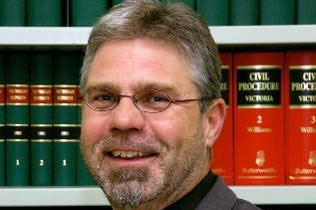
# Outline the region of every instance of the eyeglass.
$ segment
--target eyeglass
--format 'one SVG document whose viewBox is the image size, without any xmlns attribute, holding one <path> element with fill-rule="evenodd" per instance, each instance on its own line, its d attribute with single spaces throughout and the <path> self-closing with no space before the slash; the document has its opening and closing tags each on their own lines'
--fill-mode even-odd
<svg viewBox="0 0 316 210">
<path fill-rule="evenodd" d="M 141 111 L 149 113 L 154 113 L 161 112 L 167 109 L 171 104 L 184 103 L 194 101 L 209 100 L 205 98 L 183 99 L 173 99 L 167 94 L 161 91 L 153 89 L 138 92 L 133 95 L 125 95 L 117 94 L 108 89 L 104 89 L 101 91 L 95 91 L 95 93 L 92 91 L 88 94 L 84 98 L 85 103 L 92 109 L 96 111 L 106 111 L 114 109 L 119 103 L 121 98 L 125 97 L 131 99 L 136 107 Z"/>
</svg>

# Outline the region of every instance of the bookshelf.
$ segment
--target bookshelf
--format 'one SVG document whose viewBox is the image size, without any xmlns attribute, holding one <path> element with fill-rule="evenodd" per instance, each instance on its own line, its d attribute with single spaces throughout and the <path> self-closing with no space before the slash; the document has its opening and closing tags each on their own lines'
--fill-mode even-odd
<svg viewBox="0 0 316 210">
<path fill-rule="evenodd" d="M 210 28 L 215 40 L 220 47 L 243 46 L 289 46 L 316 46 L 316 25 L 278 25 L 276 26 L 218 26 Z M 0 187 L 0 206 L 100 206 L 109 205 L 102 191 L 97 187 L 7 187 Z M 0 27 L 0 48 L 7 47 L 38 47 L 82 47 L 86 44 L 91 28 L 89 27 Z M 231 186 L 231 188 L 239 197 L 250 201 L 256 204 L 267 205 L 316 204 L 316 186 L 298 185 L 294 186 L 284 185 L 280 186 Z"/>
<path fill-rule="evenodd" d="M 0 190 L 1 203 L 0 204 L 1 207 L 34 206 L 105 206 L 110 204 L 105 197 L 101 189 L 96 187 L 2 187 Z M 231 186 L 231 189 L 240 197 L 261 205 L 284 205 L 315 204 L 316 200 L 316 186 L 242 186 L 244 187 L 236 186 Z"/>
<path fill-rule="evenodd" d="M 219 46 L 252 45 L 284 45 L 288 44 L 292 45 L 301 44 L 316 44 L 316 25 L 277 25 L 273 26 L 223 26 L 209 27 L 215 40 Z M 91 28 L 89 27 L 0 27 L 0 46 L 81 46 L 86 45 Z"/>
</svg>

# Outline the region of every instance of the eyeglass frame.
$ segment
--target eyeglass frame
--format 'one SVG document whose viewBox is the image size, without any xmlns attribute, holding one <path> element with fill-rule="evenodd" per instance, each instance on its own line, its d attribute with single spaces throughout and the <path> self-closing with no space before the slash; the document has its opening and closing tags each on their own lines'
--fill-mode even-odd
<svg viewBox="0 0 316 210">
<path fill-rule="evenodd" d="M 119 105 L 121 98 L 130 98 L 137 109 L 142 112 L 147 113 L 158 113 L 164 111 L 170 107 L 171 105 L 172 104 L 183 103 L 195 101 L 203 101 L 208 100 L 210 101 L 211 99 L 207 97 L 197 98 L 181 99 L 177 99 L 173 98 L 167 94 L 166 93 L 162 93 L 162 91 L 154 89 L 149 89 L 153 91 L 161 92 L 163 96 L 167 98 L 168 104 L 166 107 L 161 110 L 155 111 L 144 110 L 138 105 L 137 100 L 135 97 L 135 96 L 142 91 L 140 91 L 135 94 L 131 95 L 121 94 L 115 94 L 109 89 L 107 89 L 105 90 L 114 95 L 117 100 L 113 103 L 113 105 L 108 108 L 103 108 L 105 109 L 99 108 L 98 108 L 89 103 L 87 99 L 86 98 L 88 97 L 83 97 L 83 103 L 87 104 L 88 107 L 93 110 L 96 111 L 100 112 L 113 110 L 114 109 Z"/>
</svg>

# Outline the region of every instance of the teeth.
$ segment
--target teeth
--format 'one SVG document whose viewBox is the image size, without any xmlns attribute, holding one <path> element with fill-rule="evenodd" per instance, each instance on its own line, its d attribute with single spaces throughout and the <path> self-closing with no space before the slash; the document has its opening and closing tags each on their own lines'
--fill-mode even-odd
<svg viewBox="0 0 316 210">
<path fill-rule="evenodd" d="M 127 158 L 138 157 L 148 156 L 149 155 L 148 153 L 133 151 L 113 151 L 112 154 L 112 156 L 117 157 Z"/>
</svg>

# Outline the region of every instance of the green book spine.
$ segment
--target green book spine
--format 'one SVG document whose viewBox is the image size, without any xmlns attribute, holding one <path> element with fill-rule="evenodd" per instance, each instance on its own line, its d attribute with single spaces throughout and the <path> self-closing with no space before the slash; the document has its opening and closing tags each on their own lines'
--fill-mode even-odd
<svg viewBox="0 0 316 210">
<path fill-rule="evenodd" d="M 260 6 L 260 13 L 261 25 L 283 25 L 294 24 L 295 22 L 295 0 L 262 0 Z"/>
<path fill-rule="evenodd" d="M 29 119 L 29 81 L 28 62 L 26 54 L 27 53 L 14 51 L 8 55 L 6 66 L 6 114 L 6 167 L 6 184 L 9 186 L 24 186 L 29 185 L 30 168 L 29 163 L 29 137 L 28 133 Z"/>
<path fill-rule="evenodd" d="M 77 70 L 78 60 L 76 54 L 73 52 L 61 51 L 56 55 L 55 64 L 55 68 L 53 72 L 53 92 L 54 96 L 53 103 L 53 127 L 54 129 L 53 134 L 54 138 L 53 147 L 53 154 L 54 158 L 53 167 L 54 172 L 53 181 L 55 186 L 67 186 L 76 185 L 77 159 L 78 142 L 77 121 L 77 86 L 78 68 Z"/>
<path fill-rule="evenodd" d="M 38 186 L 44 186 L 52 185 L 52 135 L 52 83 L 53 78 L 52 73 L 53 67 L 52 55 L 47 52 L 35 52 L 31 55 L 30 64 L 30 72 L 32 76 L 30 78 L 31 95 L 30 118 L 30 122 L 31 168 L 31 185 Z"/>
<path fill-rule="evenodd" d="M 316 1 L 314 0 L 297 0 L 297 24 L 316 24 Z"/>
<path fill-rule="evenodd" d="M 5 184 L 5 147 L 4 143 L 5 137 L 5 115 L 4 117 L 5 109 L 5 79 L 4 74 L 5 76 L 4 63 L 4 57 L 1 53 L 0 55 L 0 75 L 4 75 L 2 76 L 0 76 L 0 186 L 4 186 Z"/>
<path fill-rule="evenodd" d="M 62 24 L 62 7 L 61 0 L 28 0 L 27 3 L 27 25 L 30 26 L 61 26 Z"/>
<path fill-rule="evenodd" d="M 183 3 L 185 4 L 192 9 L 195 10 L 195 0 L 162 0 L 162 2 L 166 3 L 170 2 L 168 3 Z"/>
<path fill-rule="evenodd" d="M 112 6 L 122 3 L 124 0 L 112 0 Z"/>
<path fill-rule="evenodd" d="M 259 0 L 230 0 L 230 25 L 258 25 L 259 23 Z"/>
<path fill-rule="evenodd" d="M 207 21 L 208 25 L 228 25 L 229 21 L 229 17 L 228 13 L 229 9 L 229 0 L 198 0 L 196 5 L 197 11 L 203 18 Z"/>
<path fill-rule="evenodd" d="M 25 11 L 26 4 L 26 0 L 1 0 L 0 3 L 0 25 L 3 26 L 25 26 L 26 12 Z"/>
<path fill-rule="evenodd" d="M 91 186 L 96 185 L 96 184 L 89 172 L 85 166 L 83 159 L 81 155 L 79 142 L 78 143 L 77 169 L 77 185 L 82 186 Z M 78 139 L 80 138 L 80 134 L 81 116 L 81 110 L 82 98 L 79 92 L 79 86 L 80 82 L 78 80 L 78 101 L 77 106 L 78 104 L 77 113 L 77 119 L 78 135 Z M 78 67 L 78 71 L 80 71 L 80 68 L 83 61 L 83 55 L 78 57 L 80 57 L 80 62 L 77 62 L 81 65 L 79 66 Z M 78 79 L 80 80 L 80 78 L 78 75 Z"/>
<path fill-rule="evenodd" d="M 98 18 L 104 14 L 108 9 L 108 1 L 106 0 L 95 0 L 91 1 L 85 0 L 73 0 L 70 2 L 71 16 L 71 25 L 74 26 L 91 26 L 96 22 Z"/>
</svg>

